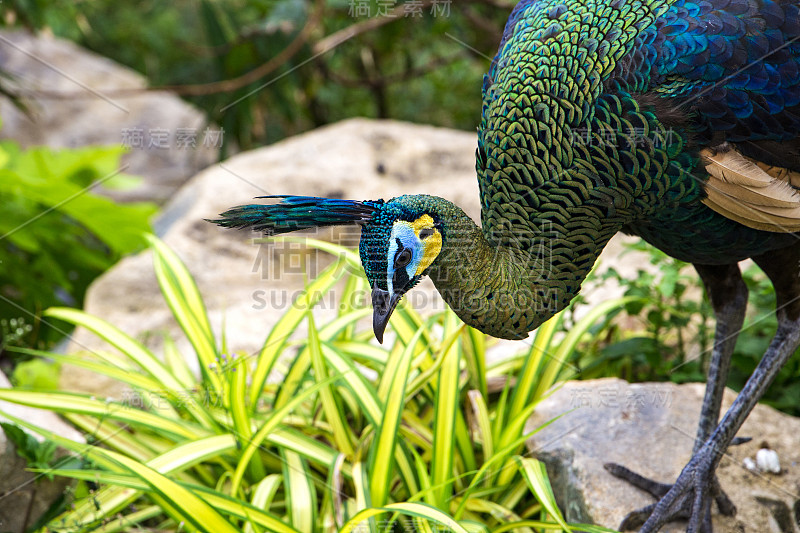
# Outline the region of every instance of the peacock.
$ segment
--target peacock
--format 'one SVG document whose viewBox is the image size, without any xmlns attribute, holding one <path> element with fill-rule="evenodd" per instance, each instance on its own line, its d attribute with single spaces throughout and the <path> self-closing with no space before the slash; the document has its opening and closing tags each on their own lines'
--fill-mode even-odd
<svg viewBox="0 0 800 533">
<path fill-rule="evenodd" d="M 711 532 L 711 501 L 726 515 L 736 511 L 714 474 L 726 448 L 764 391 L 800 343 L 800 113 L 800 8 L 797 0 L 521 0 L 510 15 L 498 51 L 484 77 L 476 162 L 481 199 L 480 228 L 459 207 L 437 196 L 411 195 L 384 200 L 356 201 L 299 196 L 271 196 L 266 203 L 238 206 L 222 214 L 216 224 L 276 234 L 321 226 L 356 224 L 361 225 L 360 256 L 372 290 L 374 336 L 380 341 L 398 300 L 427 275 L 450 307 L 467 324 L 499 339 L 520 339 L 571 302 L 607 241 L 619 231 L 637 236 L 674 257 L 693 264 L 706 288 L 717 320 L 707 385 L 692 457 L 673 484 L 655 483 L 617 464 L 605 465 L 610 472 L 653 494 L 659 501 L 627 515 L 620 528 L 654 532 L 673 519 L 688 518 L 688 532 Z M 732 406 L 720 420 L 721 400 L 737 333 L 742 326 L 748 294 L 737 263 L 751 257 L 776 287 L 778 329 L 773 341 Z"/>
</svg>

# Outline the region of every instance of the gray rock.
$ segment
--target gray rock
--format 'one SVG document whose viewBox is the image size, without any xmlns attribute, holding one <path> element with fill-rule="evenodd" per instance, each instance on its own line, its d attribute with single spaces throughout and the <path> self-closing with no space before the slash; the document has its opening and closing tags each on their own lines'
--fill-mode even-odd
<svg viewBox="0 0 800 533">
<path fill-rule="evenodd" d="M 6 438 L 5 434 L 0 429 L 0 531 L 9 532 L 23 532 L 37 520 L 65 490 L 72 482 L 66 478 L 55 478 L 49 481 L 44 475 L 26 471 L 27 461 L 18 455 L 14 444 Z M 79 432 L 61 420 L 58 416 L 51 412 L 0 401 L 0 420 L 4 420 L 3 414 L 10 414 L 78 442 L 85 442 Z M 0 373 L 0 387 L 7 388 L 11 386 L 4 374 Z"/>
<path fill-rule="evenodd" d="M 561 418 L 533 436 L 528 443 L 530 453 L 546 463 L 559 502 L 569 521 L 598 524 L 616 529 L 626 513 L 652 503 L 654 499 L 648 494 L 610 475 L 602 466 L 607 462 L 616 462 L 654 480 L 672 483 L 690 457 L 705 384 L 676 385 L 671 383 L 632 384 L 616 379 L 568 382 L 540 404 L 528 425 L 528 432 L 562 413 Z M 800 432 L 800 420 L 758 404 L 738 434 L 753 437 L 752 441 L 729 449 L 718 470 L 721 485 L 737 507 L 739 513 L 732 518 L 719 515 L 714 507 L 714 532 L 791 533 L 795 531 L 795 509 L 800 507 L 800 450 L 796 437 Z M 744 458 L 753 457 L 765 443 L 778 453 L 783 470 L 780 475 L 749 472 L 743 465 Z M 663 532 L 685 531 L 685 523 L 677 522 L 664 527 Z M 727 389 L 722 409 L 727 409 L 735 398 L 735 393 Z"/>
<path fill-rule="evenodd" d="M 190 177 L 217 160 L 218 148 L 204 145 L 206 126 L 204 114 L 171 93 L 143 91 L 147 84 L 143 76 L 108 59 L 86 50 L 68 41 L 44 34 L 33 35 L 25 31 L 0 31 L 0 71 L 12 75 L 14 80 L 2 82 L 25 94 L 24 101 L 32 116 L 28 116 L 15 107 L 9 99 L 0 96 L 0 115 L 3 123 L 0 138 L 13 139 L 24 147 L 46 145 L 54 148 L 81 147 L 91 145 L 123 145 L 132 147 L 122 160 L 126 173 L 142 177 L 142 181 L 137 187 L 127 190 L 99 189 L 113 198 L 126 201 L 149 200 L 163 203 Z M 139 132 L 143 137 L 141 147 L 133 139 Z M 191 132 L 196 134 L 195 148 L 190 148 Z M 68 96 L 54 98 L 53 93 L 60 93 Z M 212 125 L 210 134 L 220 129 Z M 210 145 L 213 135 L 206 139 Z M 167 134 L 163 144 L 161 136 Z"/>
</svg>

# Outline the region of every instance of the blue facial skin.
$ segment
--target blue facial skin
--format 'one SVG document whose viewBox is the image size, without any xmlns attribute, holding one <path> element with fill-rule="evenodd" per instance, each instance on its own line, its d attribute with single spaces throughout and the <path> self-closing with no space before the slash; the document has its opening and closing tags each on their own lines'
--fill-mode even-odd
<svg viewBox="0 0 800 533">
<path fill-rule="evenodd" d="M 387 257 L 387 285 L 389 294 L 398 290 L 405 292 L 414 285 L 408 286 L 411 280 L 415 285 L 420 276 L 416 276 L 416 272 L 423 253 L 423 248 L 413 229 L 410 225 L 401 223 L 395 224 L 391 234 Z M 399 266 L 398 261 L 402 262 L 410 251 L 410 262 L 405 266 Z"/>
</svg>

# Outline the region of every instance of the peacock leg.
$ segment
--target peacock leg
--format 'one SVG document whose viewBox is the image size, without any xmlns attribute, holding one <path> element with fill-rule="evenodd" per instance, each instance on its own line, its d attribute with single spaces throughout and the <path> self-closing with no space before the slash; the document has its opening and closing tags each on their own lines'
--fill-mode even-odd
<svg viewBox="0 0 800 533">
<path fill-rule="evenodd" d="M 688 515 L 689 521 L 687 529 L 689 533 L 711 532 L 710 497 L 721 492 L 714 473 L 727 447 L 733 442 L 734 436 L 784 364 L 800 344 L 800 278 L 797 273 L 800 262 L 800 244 L 765 255 L 753 258 L 774 284 L 777 300 L 778 329 L 765 354 L 730 408 L 709 438 L 697 451 L 681 473 L 675 483 L 656 504 L 647 508 L 649 515 L 639 533 L 653 533 L 666 523 L 676 518 Z"/>
<path fill-rule="evenodd" d="M 800 343 L 800 313 L 790 316 L 785 312 L 779 312 L 779 324 L 777 333 L 756 369 L 710 438 L 693 457 L 684 469 L 671 489 L 656 505 L 640 531 L 644 533 L 654 533 L 664 524 L 678 516 L 684 515 L 687 508 L 691 509 L 687 533 L 710 532 L 709 497 L 712 493 L 716 484 L 714 474 L 724 452 L 758 400 Z"/>
<path fill-rule="evenodd" d="M 715 266 L 694 265 L 707 289 L 717 321 L 715 333 L 715 342 L 708 371 L 708 379 L 693 450 L 693 455 L 699 451 L 718 423 L 723 395 L 731 357 L 738 333 L 742 326 L 745 314 L 748 292 L 737 264 Z M 609 472 L 660 499 L 672 488 L 671 484 L 657 482 L 644 477 L 618 464 L 610 463 L 604 466 Z M 621 530 L 634 529 L 642 525 L 654 510 L 655 503 L 627 514 L 620 526 Z M 711 494 L 717 502 L 722 514 L 731 515 L 737 511 L 714 477 Z M 688 518 L 690 509 L 686 508 L 675 514 L 673 519 Z M 706 516 L 710 519 L 710 505 Z"/>
<path fill-rule="evenodd" d="M 693 449 L 693 455 L 698 452 L 718 424 L 723 396 L 732 356 L 737 338 L 744 322 L 748 296 L 748 290 L 741 276 L 738 264 L 719 266 L 694 265 L 707 289 L 717 320 L 712 355 L 707 374 L 707 383 L 696 437 Z"/>
</svg>

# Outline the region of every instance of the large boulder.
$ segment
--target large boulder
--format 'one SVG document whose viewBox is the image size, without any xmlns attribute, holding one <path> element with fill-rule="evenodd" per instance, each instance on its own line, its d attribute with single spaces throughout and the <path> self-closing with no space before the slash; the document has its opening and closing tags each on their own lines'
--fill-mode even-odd
<svg viewBox="0 0 800 533">
<path fill-rule="evenodd" d="M 202 113 L 173 94 L 146 90 L 146 79 L 134 71 L 67 41 L 45 34 L 34 35 L 26 31 L 0 31 L 0 71 L 13 78 L 2 82 L 21 94 L 29 115 L 20 110 L 7 98 L 0 96 L 1 138 L 13 139 L 24 147 L 43 145 L 55 148 L 69 148 L 93 145 L 125 145 L 131 149 L 123 158 L 126 173 L 143 177 L 138 187 L 126 190 L 99 190 L 122 201 L 145 200 L 163 203 L 190 177 L 217 160 L 218 145 L 225 140 L 218 127 L 207 125 Z"/>
<path fill-rule="evenodd" d="M 546 463 L 555 494 L 568 520 L 617 528 L 625 514 L 655 502 L 650 495 L 614 477 L 603 468 L 604 463 L 615 462 L 656 481 L 672 483 L 690 458 L 705 385 L 662 383 L 630 384 L 617 378 L 568 382 L 538 405 L 527 429 L 531 431 L 556 417 L 560 418 L 534 435 L 528 442 L 530 453 Z M 717 471 L 721 485 L 739 510 L 734 518 L 719 515 L 714 504 L 714 532 L 794 533 L 800 507 L 800 449 L 797 445 L 797 436 L 800 432 L 800 420 L 763 405 L 757 405 L 739 432 L 740 436 L 753 437 L 752 441 L 728 449 Z M 751 471 L 745 465 L 745 458 L 753 459 L 763 446 L 777 452 L 782 467 L 780 474 Z M 662 533 L 675 533 L 685 531 L 686 522 L 676 522 L 663 527 Z M 737 394 L 728 389 L 723 400 L 723 410 L 727 410 Z"/>
<path fill-rule="evenodd" d="M 205 221 L 232 206 L 249 202 L 253 197 L 274 194 L 308 195 L 355 199 L 386 199 L 403 194 L 425 193 L 442 196 L 461 206 L 477 222 L 480 216 L 479 193 L 474 166 L 476 134 L 398 122 L 352 119 L 293 137 L 271 146 L 240 154 L 197 175 L 167 205 L 157 225 L 157 232 L 188 266 L 204 298 L 215 333 L 220 334 L 224 328 L 230 350 L 257 353 L 273 325 L 303 287 L 305 274 L 312 277 L 331 261 L 330 256 L 292 244 L 253 244 L 255 233 L 222 229 Z M 126 258 L 92 285 L 87 295 L 86 310 L 105 319 L 157 349 L 164 333 L 178 339 L 184 353 L 191 353 L 160 294 L 153 271 L 150 252 Z M 414 307 L 421 310 L 442 309 L 444 304 L 428 279 L 408 294 Z M 352 226 L 304 233 L 310 236 L 356 246 L 361 230 Z M 105 382 L 68 371 L 65 386 L 85 390 L 107 389 Z M 103 344 L 84 331 L 76 332 L 69 351 L 102 349 Z M 322 321 L 336 310 L 328 298 L 319 308 Z M 527 347 L 521 343 L 505 343 L 506 350 L 519 351 Z M 608 297 L 607 292 L 589 296 L 597 301 Z M 364 304 L 369 306 L 369 297 L 364 294 Z"/>
</svg>

